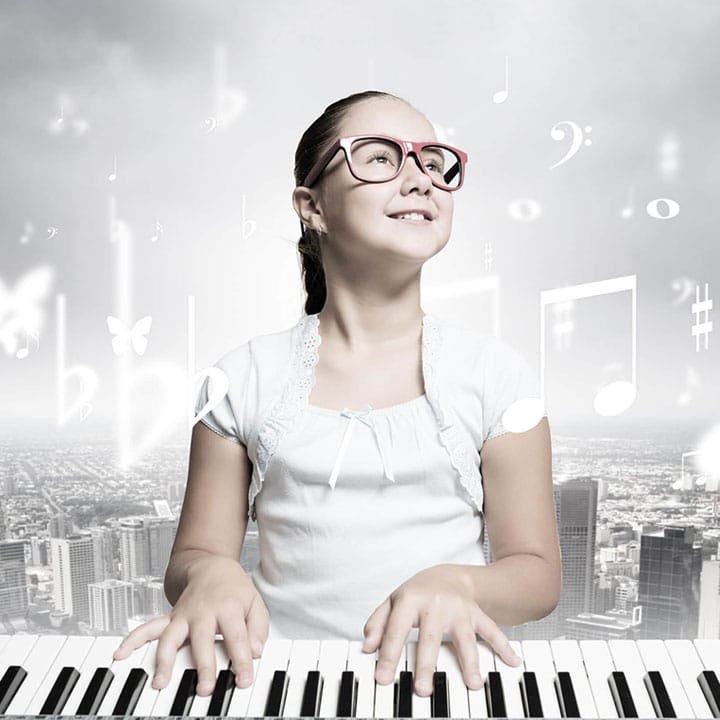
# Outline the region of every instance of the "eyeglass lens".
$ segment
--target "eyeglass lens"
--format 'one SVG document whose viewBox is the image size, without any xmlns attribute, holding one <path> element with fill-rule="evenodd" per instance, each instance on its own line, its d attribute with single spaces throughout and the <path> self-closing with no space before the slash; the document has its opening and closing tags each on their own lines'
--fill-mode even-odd
<svg viewBox="0 0 720 720">
<path fill-rule="evenodd" d="M 402 159 L 402 147 L 393 141 L 377 138 L 361 138 L 354 141 L 351 146 L 351 162 L 353 171 L 358 178 L 365 181 L 379 181 L 388 180 L 398 173 Z M 429 145 L 422 149 L 422 162 L 433 183 L 441 187 L 455 188 L 459 186 L 461 178 L 461 161 L 456 153 L 444 147 Z"/>
</svg>

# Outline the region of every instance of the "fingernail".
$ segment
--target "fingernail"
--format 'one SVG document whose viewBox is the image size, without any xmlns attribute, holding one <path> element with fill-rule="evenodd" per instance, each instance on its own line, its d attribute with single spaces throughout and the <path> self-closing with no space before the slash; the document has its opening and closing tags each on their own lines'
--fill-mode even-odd
<svg viewBox="0 0 720 720">
<path fill-rule="evenodd" d="M 259 655 L 262 653 L 263 647 L 262 643 L 259 641 L 253 641 L 252 646 L 254 654 L 255 653 Z"/>
<path fill-rule="evenodd" d="M 248 671 L 242 671 L 240 674 L 240 682 L 245 685 L 249 685 L 252 681 L 252 674 Z"/>
<path fill-rule="evenodd" d="M 427 681 L 423 680 L 424 681 L 419 681 L 417 687 L 418 692 L 429 692 L 431 688 L 430 689 L 430 685 Z"/>
<path fill-rule="evenodd" d="M 470 677 L 470 683 L 471 689 L 478 689 L 482 686 L 483 680 L 481 674 L 475 674 Z"/>
<path fill-rule="evenodd" d="M 205 680 L 205 681 L 200 682 L 197 687 L 198 692 L 208 692 L 212 689 L 212 685 L 211 682 Z"/>
<path fill-rule="evenodd" d="M 153 688 L 155 689 L 159 689 L 164 681 L 165 680 L 164 676 L 160 675 L 155 675 L 153 679 Z"/>
</svg>

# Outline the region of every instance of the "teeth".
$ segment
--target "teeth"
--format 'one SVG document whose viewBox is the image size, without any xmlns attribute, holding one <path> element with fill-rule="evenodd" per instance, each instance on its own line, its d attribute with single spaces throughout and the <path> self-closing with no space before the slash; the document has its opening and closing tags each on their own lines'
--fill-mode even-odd
<svg viewBox="0 0 720 720">
<path fill-rule="evenodd" d="M 401 214 L 403 215 L 398 216 L 398 219 L 406 219 L 423 220 L 425 219 L 423 215 L 421 213 L 417 213 L 413 212 L 414 213 Z"/>
</svg>

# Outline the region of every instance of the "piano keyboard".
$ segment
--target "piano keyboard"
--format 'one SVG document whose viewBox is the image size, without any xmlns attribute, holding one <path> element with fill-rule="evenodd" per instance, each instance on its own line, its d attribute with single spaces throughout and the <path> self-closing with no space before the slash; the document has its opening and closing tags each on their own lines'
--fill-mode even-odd
<svg viewBox="0 0 720 720">
<path fill-rule="evenodd" d="M 218 676 L 212 696 L 195 695 L 196 675 L 188 645 L 180 648 L 169 684 L 159 691 L 150 687 L 155 665 L 156 642 L 142 646 L 123 661 L 113 661 L 112 654 L 123 638 L 43 635 L 0 635 L 0 716 L 169 716 L 421 718 L 440 717 L 478 718 L 509 717 L 655 718 L 659 717 L 720 718 L 720 640 L 649 640 L 527 641 L 510 643 L 523 660 L 522 667 L 507 666 L 483 641 L 478 643 L 484 687 L 470 691 L 465 685 L 452 645 L 443 642 L 437 662 L 432 697 L 418 696 L 412 688 L 417 642 L 407 642 L 392 685 L 377 685 L 374 680 L 377 653 L 362 653 L 360 641 L 267 639 L 261 658 L 254 659 L 254 683 L 246 689 L 236 688 L 222 640 L 215 641 Z"/>
</svg>

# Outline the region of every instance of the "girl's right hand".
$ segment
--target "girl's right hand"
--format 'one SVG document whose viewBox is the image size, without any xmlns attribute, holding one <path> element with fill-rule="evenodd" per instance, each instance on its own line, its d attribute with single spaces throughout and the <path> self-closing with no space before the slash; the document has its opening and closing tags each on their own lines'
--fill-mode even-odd
<svg viewBox="0 0 720 720">
<path fill-rule="evenodd" d="M 260 657 L 269 629 L 269 613 L 253 582 L 238 563 L 230 558 L 211 556 L 194 562 L 188 574 L 188 583 L 169 615 L 157 617 L 139 626 L 129 633 L 113 654 L 113 659 L 122 660 L 143 644 L 157 639 L 156 668 L 152 683 L 154 689 L 166 688 L 170 678 L 178 649 L 189 639 L 194 662 L 198 672 L 197 695 L 209 695 L 213 691 L 216 679 L 215 634 L 223 635 L 226 651 L 232 664 L 236 685 L 243 688 L 253 683 L 253 658 Z"/>
</svg>

